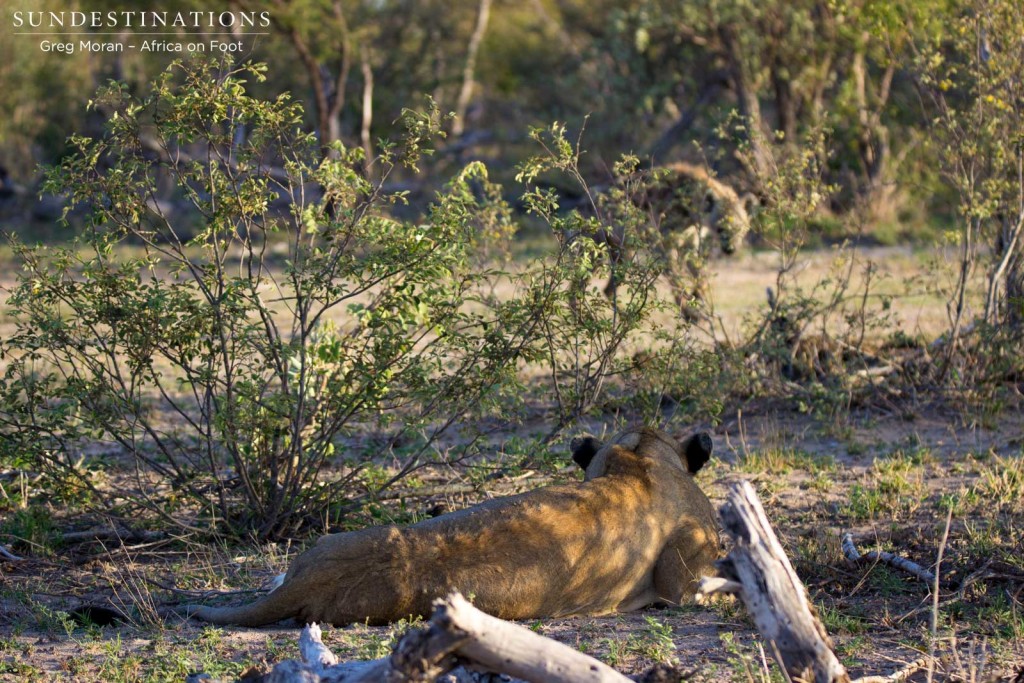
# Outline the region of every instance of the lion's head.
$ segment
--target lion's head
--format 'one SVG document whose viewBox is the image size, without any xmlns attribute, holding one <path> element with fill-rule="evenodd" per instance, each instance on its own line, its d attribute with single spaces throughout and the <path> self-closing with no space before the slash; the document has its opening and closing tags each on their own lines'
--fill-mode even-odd
<svg viewBox="0 0 1024 683">
<path fill-rule="evenodd" d="M 635 453 L 640 456 L 662 461 L 681 468 L 693 475 L 697 473 L 709 459 L 713 449 L 713 442 L 709 433 L 701 432 L 692 435 L 681 442 L 665 432 L 652 428 L 641 427 L 628 429 L 617 434 L 605 443 L 590 435 L 574 438 L 570 445 L 573 460 L 585 471 L 585 479 L 589 481 L 607 473 L 607 459 L 615 446 Z"/>
</svg>

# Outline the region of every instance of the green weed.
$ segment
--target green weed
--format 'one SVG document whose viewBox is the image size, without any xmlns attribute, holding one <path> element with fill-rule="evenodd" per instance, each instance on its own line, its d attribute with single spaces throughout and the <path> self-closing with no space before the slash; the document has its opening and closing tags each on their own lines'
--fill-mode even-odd
<svg viewBox="0 0 1024 683">
<path fill-rule="evenodd" d="M 657 663 L 674 664 L 677 660 L 675 656 L 676 649 L 672 636 L 672 627 L 659 621 L 653 617 L 644 615 L 645 625 L 641 633 L 630 635 L 626 642 L 626 651 Z"/>
</svg>

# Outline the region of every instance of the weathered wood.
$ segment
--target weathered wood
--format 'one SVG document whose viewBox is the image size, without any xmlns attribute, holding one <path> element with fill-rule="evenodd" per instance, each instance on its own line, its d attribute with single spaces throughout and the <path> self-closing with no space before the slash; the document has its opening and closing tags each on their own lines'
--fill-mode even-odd
<svg viewBox="0 0 1024 683">
<path fill-rule="evenodd" d="M 545 638 L 521 626 L 487 615 L 474 607 L 457 592 L 439 601 L 427 627 L 411 631 L 402 638 L 389 657 L 375 661 L 337 664 L 337 659 L 322 642 L 320 628 L 314 624 L 304 628 L 299 644 L 302 661 L 282 662 L 262 678 L 248 680 L 263 683 L 387 683 L 432 681 L 450 672 L 454 681 L 469 681 L 480 678 L 476 674 L 456 669 L 461 663 L 476 669 L 511 675 L 532 683 L 629 683 L 629 679 L 600 662 L 556 641 Z"/>
<path fill-rule="evenodd" d="M 300 654 L 303 662 L 320 674 L 329 667 L 338 665 L 338 658 L 322 643 L 322 633 L 320 627 L 316 624 L 311 624 L 302 630 L 299 641 Z"/>
<path fill-rule="evenodd" d="M 457 648 L 457 654 L 486 669 L 536 683 L 629 683 L 629 679 L 606 665 L 566 645 L 539 635 L 522 626 L 498 619 L 477 609 L 458 593 L 453 593 L 440 604 L 439 610 L 454 626 L 468 634 L 468 640 Z"/>
<path fill-rule="evenodd" d="M 739 583 L 743 586 L 739 593 L 761 634 L 770 644 L 770 649 L 790 680 L 819 683 L 850 683 L 849 675 L 834 653 L 831 640 L 808 600 L 806 589 L 794 571 L 773 530 L 751 484 L 745 481 L 733 486 L 726 503 L 720 512 L 725 530 L 734 539 L 735 545 L 728 557 L 718 563 L 725 579 Z"/>
<path fill-rule="evenodd" d="M 270 673 L 257 680 L 261 683 L 409 683 L 432 681 L 457 666 L 459 661 L 452 654 L 456 647 L 466 639 L 465 634 L 438 620 L 436 612 L 427 628 L 412 630 L 402 637 L 389 657 L 367 662 L 353 662 L 338 664 L 337 659 L 322 642 L 320 628 L 315 624 L 305 626 L 299 644 L 302 662 L 288 661 L 276 665 Z"/>
<path fill-rule="evenodd" d="M 852 563 L 871 563 L 880 562 L 899 569 L 924 582 L 931 583 L 935 581 L 935 574 L 917 563 L 890 552 L 884 551 L 870 551 L 861 555 L 856 547 L 851 534 L 847 533 L 843 536 L 842 547 L 845 557 Z"/>
<path fill-rule="evenodd" d="M 727 594 L 741 594 L 743 587 L 741 583 L 720 577 L 717 577 L 703 576 L 698 583 L 697 598 L 701 599 L 707 596 L 718 593 Z"/>
<path fill-rule="evenodd" d="M 857 563 L 861 561 L 862 557 L 857 548 L 853 540 L 852 534 L 847 533 L 843 535 L 841 545 L 842 550 L 847 560 L 852 563 Z"/>
</svg>

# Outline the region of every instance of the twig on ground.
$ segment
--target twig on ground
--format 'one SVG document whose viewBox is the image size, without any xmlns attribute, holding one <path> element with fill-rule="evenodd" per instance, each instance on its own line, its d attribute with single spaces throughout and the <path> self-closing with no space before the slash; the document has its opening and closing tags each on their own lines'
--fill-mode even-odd
<svg viewBox="0 0 1024 683">
<path fill-rule="evenodd" d="M 862 557 L 854 544 L 852 534 L 850 533 L 843 534 L 841 547 L 845 557 L 852 563 L 857 563 L 861 561 Z"/>
<path fill-rule="evenodd" d="M 854 680 L 852 683 L 901 683 L 917 672 L 929 665 L 931 658 L 927 656 L 923 656 L 891 674 L 884 676 L 878 675 L 864 676 Z"/>
<path fill-rule="evenodd" d="M 73 543 L 93 541 L 129 541 L 150 542 L 167 538 L 167 533 L 159 531 L 138 531 L 108 526 L 98 526 L 87 530 L 75 532 L 66 532 L 62 534 L 62 540 L 66 543 Z"/>
<path fill-rule="evenodd" d="M 25 559 L 12 553 L 6 548 L 2 545 L 0 545 L 0 558 L 2 558 L 12 562 L 19 562 Z"/>
<path fill-rule="evenodd" d="M 926 583 L 934 583 L 937 575 L 917 563 L 895 554 L 887 551 L 870 551 L 862 555 L 858 551 L 853 541 L 852 534 L 848 533 L 843 535 L 842 548 L 844 555 L 850 562 L 863 564 L 880 562 L 892 566 L 905 572 Z"/>
<path fill-rule="evenodd" d="M 338 664 L 338 659 L 322 642 L 321 628 L 315 623 L 304 628 L 300 636 L 299 645 L 302 660 L 320 674 L 327 668 Z"/>
<path fill-rule="evenodd" d="M 929 650 L 927 679 L 928 683 L 932 683 L 935 668 L 934 653 L 938 637 L 939 602 L 940 594 L 940 578 L 941 565 L 944 553 L 948 540 L 952 517 L 952 506 L 948 511 L 943 535 L 938 548 L 932 590 L 932 607 L 930 629 Z"/>
<path fill-rule="evenodd" d="M 864 561 L 878 561 L 890 565 L 903 571 L 926 583 L 933 583 L 936 579 L 936 575 L 918 564 L 905 558 L 886 551 L 870 551 L 863 556 Z"/>
<path fill-rule="evenodd" d="M 695 597 L 699 601 L 705 601 L 712 595 L 717 593 L 728 594 L 740 594 L 744 586 L 740 583 L 726 578 L 705 576 L 700 579 Z"/>
</svg>

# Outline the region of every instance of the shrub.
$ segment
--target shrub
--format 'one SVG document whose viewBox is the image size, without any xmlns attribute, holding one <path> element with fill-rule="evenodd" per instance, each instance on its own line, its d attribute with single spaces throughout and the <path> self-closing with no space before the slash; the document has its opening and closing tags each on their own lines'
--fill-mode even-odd
<svg viewBox="0 0 1024 683">
<path fill-rule="evenodd" d="M 442 122 L 437 110 L 404 113 L 405 137 L 372 161 L 376 183 L 362 176 L 362 151 L 339 146 L 324 160 L 313 137 L 300 131 L 301 107 L 286 96 L 264 102 L 248 94 L 247 80 L 263 78 L 263 66 L 177 62 L 139 100 L 117 82 L 100 92 L 93 106 L 109 115 L 103 139 L 71 138 L 75 153 L 48 173 L 47 192 L 63 192 L 88 210 L 84 231 L 73 247 L 51 251 L 14 244 L 25 268 L 8 302 L 18 329 L 0 348 L 8 363 L 0 388 L 1 458 L 18 455 L 127 514 L 141 508 L 185 528 L 276 538 L 314 520 L 322 525 L 356 485 L 358 467 L 343 476 L 323 477 L 341 439 L 357 428 L 373 427 L 414 446 L 386 487 L 416 468 L 446 429 L 506 404 L 518 394 L 517 361 L 546 357 L 553 330 L 566 320 L 568 281 L 577 267 L 565 245 L 555 259 L 519 277 L 517 298 L 502 301 L 492 294 L 503 274 L 480 266 L 482 251 L 512 234 L 508 209 L 482 164 L 470 163 L 438 196 L 422 223 L 389 218 L 388 206 L 404 201 L 402 193 L 385 190 L 388 176 L 398 166 L 414 167 Z M 100 491 L 78 455 L 85 440 L 112 441 L 132 457 L 137 469 L 130 489 Z M 168 184 L 199 219 L 188 226 L 166 212 L 157 188 Z M 606 307 L 589 325 L 615 313 Z"/>
<path fill-rule="evenodd" d="M 990 348 L 1019 357 L 1024 328 L 1024 100 L 1024 84 L 1019 77 L 1024 66 L 1024 49 L 1019 38 L 1024 28 L 1024 19 L 1017 4 L 990 0 L 969 0 L 957 6 L 951 28 L 916 46 L 912 66 L 925 103 L 930 105 L 930 134 L 939 153 L 941 177 L 957 195 L 957 224 L 948 237 L 958 250 L 954 285 L 947 294 L 951 328 L 946 340 L 943 362 L 937 366 L 944 379 L 959 351 L 966 349 L 984 354 Z M 986 284 L 983 303 L 973 312 L 969 285 L 977 269 L 984 268 Z M 985 360 L 976 368 L 956 368 L 971 379 L 986 375 Z M 974 330 L 978 342 L 961 345 L 961 337 Z M 1000 379 L 1011 379 L 1022 370 L 1019 364 Z M 970 360 L 971 353 L 959 354 Z"/>
</svg>

